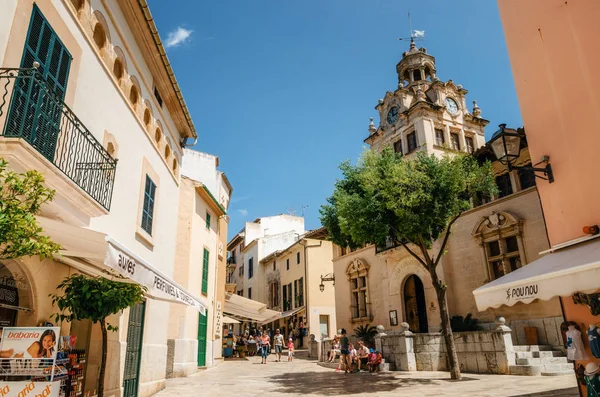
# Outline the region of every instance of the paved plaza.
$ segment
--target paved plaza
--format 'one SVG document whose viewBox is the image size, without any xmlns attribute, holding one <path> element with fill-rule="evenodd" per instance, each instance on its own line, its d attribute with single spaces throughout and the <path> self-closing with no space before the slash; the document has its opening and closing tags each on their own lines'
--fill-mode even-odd
<svg viewBox="0 0 600 397">
<path fill-rule="evenodd" d="M 389 396 L 462 396 L 466 397 L 517 396 L 540 397 L 544 396 L 563 397 L 578 397 L 576 382 L 574 376 L 538 377 L 464 374 L 465 380 L 459 382 L 451 381 L 448 373 L 438 372 L 402 372 L 346 374 L 319 366 L 316 362 L 299 358 L 290 363 L 283 356 L 284 361 L 276 363 L 272 354 L 267 365 L 260 365 L 260 357 L 250 357 L 246 360 L 226 361 L 219 366 L 202 371 L 190 377 L 169 380 L 166 389 L 158 394 L 157 397 L 226 396 L 231 397 L 272 395 L 277 396 L 335 396 L 339 395 L 360 396 L 366 395 Z"/>
</svg>

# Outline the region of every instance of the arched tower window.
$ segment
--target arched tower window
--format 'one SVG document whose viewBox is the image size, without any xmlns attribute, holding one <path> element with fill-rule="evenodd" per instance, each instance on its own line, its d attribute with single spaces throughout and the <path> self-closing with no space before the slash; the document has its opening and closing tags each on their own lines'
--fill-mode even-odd
<svg viewBox="0 0 600 397">
<path fill-rule="evenodd" d="M 413 71 L 413 81 L 417 81 L 422 80 L 421 73 L 419 69 L 417 69 Z"/>
</svg>

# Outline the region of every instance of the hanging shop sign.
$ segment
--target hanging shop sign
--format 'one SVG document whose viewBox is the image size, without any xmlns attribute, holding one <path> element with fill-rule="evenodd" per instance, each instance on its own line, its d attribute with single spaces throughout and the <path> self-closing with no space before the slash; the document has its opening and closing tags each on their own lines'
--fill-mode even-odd
<svg viewBox="0 0 600 397">
<path fill-rule="evenodd" d="M 205 307 L 196 299 L 169 279 L 163 276 L 136 259 L 109 243 L 105 260 L 106 265 L 116 270 L 124 276 L 146 287 L 150 295 L 159 299 L 173 300 L 194 307 L 205 316 Z"/>
<path fill-rule="evenodd" d="M 57 350 L 56 348 L 60 332 L 60 328 L 56 327 L 4 327 L 2 335 L 2 339 L 0 345 L 0 349 L 5 356 L 10 354 L 10 358 L 20 358 L 29 359 L 50 358 L 55 359 Z M 4 397 L 1 392 L 0 396 Z"/>
<path fill-rule="evenodd" d="M 584 305 L 588 307 L 592 315 L 596 316 L 600 315 L 600 293 L 587 294 L 578 292 L 572 295 L 573 303 L 580 305 Z"/>
<path fill-rule="evenodd" d="M 60 382 L 49 382 L 41 381 L 43 382 L 32 381 L 12 382 L 14 381 L 7 382 L 0 382 L 0 397 L 16 397 L 31 396 L 40 397 L 59 396 L 60 390 Z"/>
</svg>

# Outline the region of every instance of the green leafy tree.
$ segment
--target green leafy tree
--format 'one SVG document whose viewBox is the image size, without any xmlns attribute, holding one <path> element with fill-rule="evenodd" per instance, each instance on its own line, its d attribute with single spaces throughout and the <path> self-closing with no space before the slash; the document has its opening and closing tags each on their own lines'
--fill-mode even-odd
<svg viewBox="0 0 600 397">
<path fill-rule="evenodd" d="M 44 186 L 44 178 L 37 170 L 29 171 L 23 174 L 14 172 L 8 168 L 8 163 L 0 157 L 0 260 L 16 258 L 24 256 L 34 256 L 38 255 L 43 258 L 50 257 L 59 251 L 60 247 L 48 237 L 41 234 L 42 230 L 37 223 L 35 216 L 40 212 L 42 205 L 52 200 L 56 192 Z"/>
<path fill-rule="evenodd" d="M 453 332 L 462 332 L 479 331 L 483 329 L 479 324 L 479 319 L 472 317 L 472 313 L 468 313 L 465 317 L 458 315 L 451 317 L 451 328 Z"/>
<path fill-rule="evenodd" d="M 452 226 L 464 211 L 471 207 L 471 200 L 478 194 L 490 194 L 496 190 L 490 163 L 481 165 L 471 156 L 461 155 L 437 157 L 419 151 L 414 159 L 407 160 L 387 146 L 380 152 L 366 150 L 356 166 L 347 161 L 340 165 L 343 177 L 336 182 L 333 194 L 320 209 L 322 224 L 327 228 L 329 237 L 336 245 L 356 247 L 371 243 L 383 247 L 390 239 L 402 247 L 423 266 L 431 277 L 439 305 L 442 329 L 448 352 L 452 379 L 460 379 L 460 369 L 451 329 L 446 298 L 447 287 L 438 274 L 437 269 L 446 247 Z"/>
<path fill-rule="evenodd" d="M 354 329 L 354 335 L 358 338 L 363 340 L 367 345 L 371 346 L 373 345 L 374 337 L 378 334 L 376 327 L 369 324 L 360 325 Z"/>
<path fill-rule="evenodd" d="M 137 284 L 114 281 L 101 277 L 89 277 L 79 274 L 66 277 L 57 288 L 63 295 L 51 294 L 53 306 L 57 306 L 60 312 L 53 315 L 57 322 L 89 319 L 94 323 L 99 323 L 102 331 L 102 355 L 99 376 L 98 397 L 103 397 L 107 352 L 107 330 L 116 331 L 118 327 L 108 324 L 106 320 L 108 316 L 115 314 L 142 301 L 146 288 Z"/>
</svg>

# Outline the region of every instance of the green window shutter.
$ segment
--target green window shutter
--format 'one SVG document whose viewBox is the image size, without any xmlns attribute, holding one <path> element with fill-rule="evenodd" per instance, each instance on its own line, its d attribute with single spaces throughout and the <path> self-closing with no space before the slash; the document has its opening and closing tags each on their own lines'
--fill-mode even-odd
<svg viewBox="0 0 600 397">
<path fill-rule="evenodd" d="M 207 324 L 208 310 L 206 310 L 206 315 L 199 313 L 198 332 L 198 365 L 199 367 L 207 365 L 206 364 L 207 337 Z"/>
<path fill-rule="evenodd" d="M 34 5 L 21 62 L 21 68 L 32 68 L 35 61 L 39 63 L 39 74 L 47 84 L 49 91 L 54 93 L 55 97 L 47 94 L 40 79 L 22 78 L 15 85 L 11 101 L 10 113 L 5 126 L 4 135 L 26 138 L 30 144 L 50 161 L 54 160 L 61 120 L 62 109 L 72 57 L 36 5 Z"/>
<path fill-rule="evenodd" d="M 209 252 L 205 247 L 204 252 L 203 260 L 202 277 L 202 287 L 201 289 L 202 293 L 207 294 L 208 289 L 208 285 L 209 263 Z"/>
<path fill-rule="evenodd" d="M 153 215 L 155 198 L 156 186 L 154 182 L 150 178 L 147 174 L 146 178 L 144 194 L 144 199 L 142 213 L 142 218 L 141 227 L 150 235 L 152 235 L 153 219 Z"/>
<path fill-rule="evenodd" d="M 206 215 L 206 228 L 209 229 L 210 229 L 211 225 L 211 217 L 210 213 L 207 212 Z"/>
</svg>

